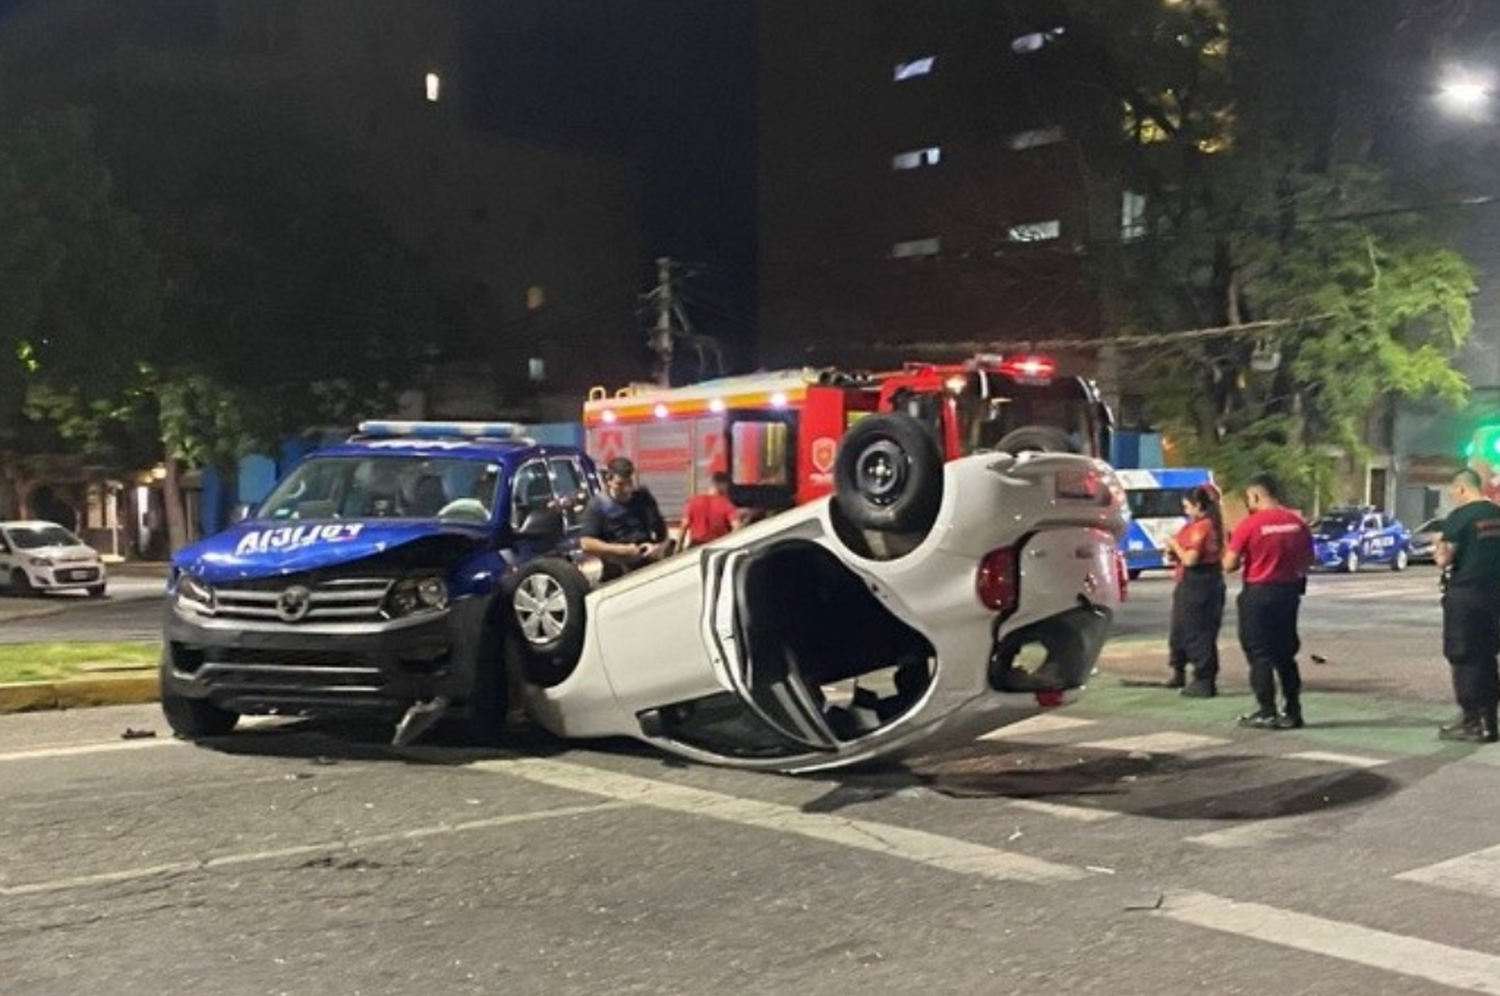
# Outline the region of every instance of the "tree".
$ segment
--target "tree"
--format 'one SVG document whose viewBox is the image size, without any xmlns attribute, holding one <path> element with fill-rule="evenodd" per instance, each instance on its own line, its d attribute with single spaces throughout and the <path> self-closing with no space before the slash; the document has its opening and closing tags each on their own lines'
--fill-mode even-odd
<svg viewBox="0 0 1500 996">
<path fill-rule="evenodd" d="M 1161 330 L 1201 327 L 1227 331 L 1168 341 L 1129 356 L 1136 385 L 1157 421 L 1183 443 L 1190 459 L 1215 465 L 1233 485 L 1255 469 L 1272 469 L 1309 490 L 1327 492 L 1330 450 L 1363 451 L 1367 417 L 1392 395 L 1462 401 L 1467 385 L 1448 361 L 1472 328 L 1473 273 L 1461 258 L 1434 238 L 1431 213 L 1410 209 L 1369 154 L 1378 120 L 1348 98 L 1363 49 L 1357 27 L 1371 12 L 1345 3 L 1265 4 L 1188 0 L 1169 5 L 1138 0 L 1109 6 L 1107 15 L 1088 3 L 1075 5 L 1081 35 L 1092 42 L 1126 114 L 1121 152 L 1131 188 L 1146 195 L 1143 238 L 1102 248 L 1094 271 L 1108 312 L 1120 326 Z M 1390 14 L 1402 0 L 1377 4 Z"/>
</svg>

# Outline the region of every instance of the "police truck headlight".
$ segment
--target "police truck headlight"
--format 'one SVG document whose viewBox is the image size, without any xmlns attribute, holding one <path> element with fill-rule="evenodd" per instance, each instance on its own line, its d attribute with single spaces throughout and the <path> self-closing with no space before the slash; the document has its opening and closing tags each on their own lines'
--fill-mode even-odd
<svg viewBox="0 0 1500 996">
<path fill-rule="evenodd" d="M 386 612 L 390 618 L 399 618 L 421 612 L 433 612 L 447 608 L 449 601 L 449 593 L 447 585 L 443 578 L 435 576 L 425 576 L 401 579 L 391 589 L 386 600 Z"/>
<path fill-rule="evenodd" d="M 176 605 L 179 609 L 204 614 L 213 614 L 216 609 L 216 599 L 213 588 L 190 574 L 182 573 L 178 580 L 176 599 Z"/>
</svg>

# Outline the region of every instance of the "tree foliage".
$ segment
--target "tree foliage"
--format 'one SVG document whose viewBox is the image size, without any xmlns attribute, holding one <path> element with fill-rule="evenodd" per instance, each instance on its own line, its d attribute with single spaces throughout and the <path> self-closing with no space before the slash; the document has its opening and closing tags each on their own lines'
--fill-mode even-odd
<svg viewBox="0 0 1500 996">
<path fill-rule="evenodd" d="M 1233 484 L 1258 469 L 1272 469 L 1309 489 L 1326 490 L 1330 452 L 1361 453 L 1371 420 L 1394 395 L 1462 401 L 1468 386 L 1449 361 L 1472 328 L 1473 274 L 1462 258 L 1436 240 L 1432 212 L 1412 209 L 1368 153 L 1379 122 L 1344 98 L 1343 81 L 1319 52 L 1338 52 L 1349 27 L 1347 3 L 1280 5 L 1193 0 L 1172 4 L 1125 0 L 1104 12 L 1089 4 L 1076 5 L 1082 32 L 1097 37 L 1125 114 L 1122 146 L 1128 187 L 1147 196 L 1143 237 L 1104 250 L 1095 269 L 1109 312 L 1120 325 L 1149 330 L 1200 328 L 1230 330 L 1127 354 L 1134 391 L 1144 396 L 1155 420 L 1181 443 L 1187 459 L 1214 465 Z M 1236 333 L 1236 327 L 1269 322 L 1271 331 Z M 1300 57 L 1287 57 L 1288 38 Z"/>
</svg>

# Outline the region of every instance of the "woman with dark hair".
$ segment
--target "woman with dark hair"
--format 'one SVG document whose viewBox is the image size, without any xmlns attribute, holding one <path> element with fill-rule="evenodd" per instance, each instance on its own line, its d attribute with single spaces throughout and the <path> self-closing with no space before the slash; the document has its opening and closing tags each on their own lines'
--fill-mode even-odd
<svg viewBox="0 0 1500 996">
<path fill-rule="evenodd" d="M 1211 698 L 1217 695 L 1216 679 L 1219 668 L 1217 640 L 1222 621 L 1225 601 L 1225 584 L 1220 562 L 1224 544 L 1222 516 L 1218 490 L 1211 485 L 1194 487 L 1183 496 L 1182 507 L 1190 521 L 1167 543 L 1173 560 L 1176 585 L 1173 596 L 1169 640 L 1169 665 L 1173 673 L 1166 686 L 1181 689 L 1181 695 L 1196 698 Z M 1192 680 L 1187 681 L 1186 672 L 1189 663 L 1195 668 Z"/>
</svg>

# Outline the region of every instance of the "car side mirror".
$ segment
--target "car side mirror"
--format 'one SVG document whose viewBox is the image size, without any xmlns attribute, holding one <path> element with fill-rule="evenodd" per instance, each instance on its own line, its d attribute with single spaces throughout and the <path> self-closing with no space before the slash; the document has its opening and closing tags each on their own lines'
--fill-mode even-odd
<svg viewBox="0 0 1500 996">
<path fill-rule="evenodd" d="M 253 517 L 256 513 L 257 507 L 255 503 L 239 503 L 234 506 L 230 513 L 229 520 L 232 523 L 237 523 Z"/>
<path fill-rule="evenodd" d="M 538 508 L 527 512 L 519 527 L 515 531 L 519 537 L 538 540 L 555 539 L 560 540 L 565 533 L 565 522 L 561 512 L 554 508 Z"/>
</svg>

